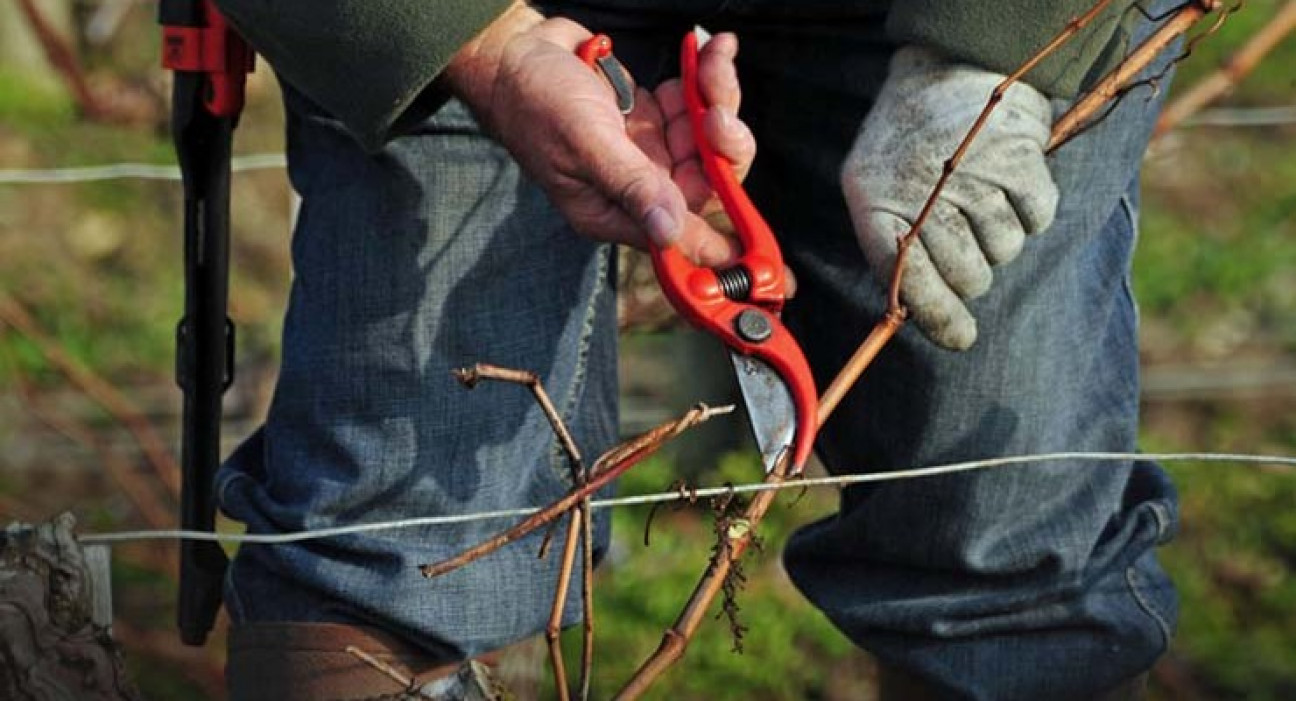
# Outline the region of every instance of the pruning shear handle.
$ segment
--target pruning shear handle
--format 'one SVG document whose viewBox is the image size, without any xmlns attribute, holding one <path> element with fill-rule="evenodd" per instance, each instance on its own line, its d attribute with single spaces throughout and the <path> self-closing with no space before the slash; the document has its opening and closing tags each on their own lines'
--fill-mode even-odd
<svg viewBox="0 0 1296 701">
<path fill-rule="evenodd" d="M 728 159 L 716 152 L 706 136 L 702 123 L 707 109 L 698 84 L 698 36 L 691 31 L 684 36 L 681 49 L 681 69 L 686 107 L 703 168 L 735 230 L 744 251 L 734 264 L 720 271 L 695 265 L 676 248 L 654 248 L 652 258 L 663 292 L 682 315 L 695 325 L 715 335 L 730 348 L 767 472 L 772 470 L 782 451 L 792 448 L 791 473 L 800 472 L 808 458 L 817 429 L 817 394 L 810 368 L 797 341 L 779 319 L 786 297 L 787 276 L 781 252 L 774 234 L 740 184 Z"/>
<path fill-rule="evenodd" d="M 771 471 L 787 451 L 791 450 L 791 474 L 799 473 L 808 459 L 817 429 L 817 394 L 810 368 L 796 340 L 779 319 L 786 297 L 787 277 L 782 255 L 774 234 L 743 189 L 733 171 L 732 163 L 714 149 L 705 136 L 703 121 L 707 109 L 698 84 L 698 38 L 693 31 L 685 35 L 681 50 L 682 79 L 686 106 L 703 168 L 735 229 L 743 252 L 733 264 L 721 270 L 694 265 L 677 247 L 652 247 L 651 256 L 661 289 L 678 313 L 694 325 L 718 338 L 729 348 L 767 472 Z M 612 55 L 611 39 L 599 34 L 577 48 L 578 57 L 607 77 L 625 109 L 624 70 Z"/>
</svg>

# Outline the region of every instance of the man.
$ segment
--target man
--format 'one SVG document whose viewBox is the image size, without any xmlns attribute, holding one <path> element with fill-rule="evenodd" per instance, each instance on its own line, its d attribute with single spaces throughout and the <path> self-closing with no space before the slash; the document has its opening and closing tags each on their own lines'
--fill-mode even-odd
<svg viewBox="0 0 1296 701">
<path fill-rule="evenodd" d="M 221 7 L 285 80 L 291 179 L 303 199 L 279 387 L 266 425 L 231 458 L 218 479 L 222 507 L 256 532 L 271 532 L 436 513 L 463 513 L 549 502 L 565 489 L 565 468 L 544 420 L 523 392 L 499 386 L 463 393 L 448 370 L 479 359 L 538 371 L 583 449 L 594 455 L 615 439 L 615 327 L 609 242 L 679 246 L 701 264 L 720 264 L 733 245 L 694 214 L 706 198 L 680 118 L 675 57 L 680 36 L 698 22 L 742 37 L 719 36 L 704 52 L 702 71 L 713 141 L 743 169 L 762 146 L 747 186 L 779 237 L 800 286 L 785 315 L 824 384 L 881 314 L 895 243 L 992 87 L 1089 3 L 823 0 L 745 2 L 605 0 L 551 3 L 370 1 L 364 3 L 222 0 Z M 1128 100 L 1101 125 L 1047 161 L 1043 149 L 1054 109 L 1120 56 L 1141 17 L 1126 0 L 1012 90 L 955 177 L 914 253 L 903 292 L 913 318 L 821 432 L 818 453 L 831 471 L 883 470 L 969 458 L 1066 450 L 1131 450 L 1136 441 L 1137 371 L 1135 316 L 1127 285 L 1137 210 L 1137 167 L 1157 105 Z M 1174 527 L 1174 492 L 1155 465 L 1052 464 L 847 490 L 840 515 L 805 528 L 790 543 L 785 562 L 795 583 L 850 638 L 879 657 L 887 698 L 1121 698 L 1165 648 L 1175 620 L 1175 596 L 1152 552 Z M 346 644 L 388 654 L 415 674 L 502 647 L 544 628 L 557 565 L 535 559 L 533 538 L 429 583 L 414 568 L 478 542 L 498 527 L 489 523 L 243 548 L 231 568 L 226 600 L 234 622 L 228 671 L 235 698 L 296 692 L 302 699 L 359 697 Z M 591 29 L 608 32 L 641 87 L 637 110 L 624 124 L 605 85 L 571 54 Z M 599 553 L 607 544 L 607 519 L 598 520 Z"/>
</svg>

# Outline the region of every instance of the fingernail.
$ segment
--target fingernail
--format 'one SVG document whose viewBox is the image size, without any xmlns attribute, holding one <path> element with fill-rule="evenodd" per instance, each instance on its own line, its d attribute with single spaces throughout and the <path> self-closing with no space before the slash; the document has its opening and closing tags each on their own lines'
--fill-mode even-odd
<svg viewBox="0 0 1296 701">
<path fill-rule="evenodd" d="M 659 247 L 668 247 L 680 238 L 681 233 L 679 221 L 668 212 L 666 208 L 659 205 L 649 209 L 644 216 L 643 221 L 649 237 L 653 243 Z"/>
</svg>

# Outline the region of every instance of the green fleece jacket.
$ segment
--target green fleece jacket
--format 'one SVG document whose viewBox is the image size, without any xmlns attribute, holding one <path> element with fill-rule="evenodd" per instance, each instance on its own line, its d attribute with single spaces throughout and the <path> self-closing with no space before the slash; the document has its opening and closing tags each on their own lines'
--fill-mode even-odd
<svg viewBox="0 0 1296 701">
<path fill-rule="evenodd" d="M 443 95 L 433 85 L 456 51 L 509 6 L 511 0 L 217 0 L 218 7 L 286 81 L 341 120 L 366 147 L 374 150 L 437 107 Z M 899 43 L 916 43 L 932 47 L 954 58 L 1004 73 L 1012 71 L 1057 33 L 1073 17 L 1090 8 L 1095 0 L 856 0 L 854 7 L 886 14 L 888 34 Z M 1117 0 L 1093 25 L 1026 77 L 1034 86 L 1055 97 L 1072 97 L 1091 70 L 1113 64 L 1123 51 L 1132 0 Z M 590 4 L 660 9 L 685 4 L 678 0 L 649 3 L 638 0 L 596 0 Z M 841 0 L 786 0 L 790 3 L 852 5 Z"/>
</svg>

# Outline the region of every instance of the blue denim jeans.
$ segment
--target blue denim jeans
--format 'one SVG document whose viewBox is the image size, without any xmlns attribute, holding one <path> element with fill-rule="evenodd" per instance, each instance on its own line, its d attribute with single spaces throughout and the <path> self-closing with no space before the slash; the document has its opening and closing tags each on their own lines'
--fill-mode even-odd
<svg viewBox="0 0 1296 701">
<path fill-rule="evenodd" d="M 341 126 L 297 93 L 287 90 L 289 176 L 303 200 L 291 251 L 294 268 L 278 383 L 266 423 L 227 461 L 217 477 L 221 508 L 256 532 L 279 532 L 424 515 L 472 513 L 548 503 L 569 488 L 567 464 L 544 417 L 525 388 L 490 382 L 470 391 L 459 385 L 451 371 L 478 361 L 537 371 L 582 449 L 596 456 L 617 438 L 614 301 L 610 248 L 578 239 L 501 148 L 482 134 L 464 107 L 454 102 L 378 155 L 365 154 Z M 491 521 L 446 528 L 409 529 L 286 545 L 240 547 L 225 587 L 228 611 L 235 621 L 312 621 L 376 625 L 415 641 L 434 655 L 452 659 L 488 651 L 545 627 L 559 558 L 537 559 L 539 533 L 457 572 L 429 581 L 419 575 L 417 564 L 440 560 L 494 534 L 508 522 Z M 601 549 L 608 539 L 607 520 L 600 517 L 597 539 Z"/>
<path fill-rule="evenodd" d="M 546 503 L 567 488 L 566 464 L 540 411 L 519 387 L 486 384 L 471 392 L 456 386 L 450 370 L 479 360 L 538 371 L 587 455 L 596 455 L 616 438 L 615 317 L 609 248 L 577 239 L 501 148 L 484 135 L 460 104 L 451 103 L 378 154 L 365 154 L 334 119 L 288 89 L 290 176 L 304 203 L 292 247 L 295 275 L 285 329 L 281 376 L 266 424 L 231 457 L 218 478 L 222 508 L 256 532 L 276 532 L 413 516 L 462 513 Z M 1137 461 L 1125 464 L 1053 463 L 847 489 L 838 514 L 802 529 L 789 544 L 784 561 L 794 582 L 847 636 L 885 661 L 937 685 L 953 699 L 1085 698 L 1147 668 L 1165 648 L 1176 619 L 1176 597 L 1153 552 L 1175 528 L 1175 492 L 1157 465 Z M 1136 93 L 1093 130 L 1057 153 L 1052 165 L 1064 198 L 1054 227 L 1029 241 L 1020 259 L 997 270 L 993 291 L 973 303 L 981 338 L 968 353 L 945 353 L 906 328 L 879 358 L 822 432 L 818 453 L 832 472 L 876 471 L 980 457 L 1064 450 L 1134 450 L 1137 430 L 1137 317 L 1128 285 L 1136 232 L 1138 166 L 1158 105 Z M 885 302 L 855 243 L 837 183 L 838 168 L 882 79 L 891 50 L 875 17 L 799 17 L 794 27 L 771 18 L 761 3 L 731 3 L 707 20 L 711 29 L 739 31 L 745 118 L 761 147 L 747 187 L 779 235 L 800 287 L 786 314 L 823 386 L 881 315 Z M 428 582 L 414 568 L 485 539 L 503 525 L 492 522 L 351 536 L 296 544 L 241 547 L 230 572 L 226 596 L 233 621 L 322 621 L 379 625 L 449 659 L 481 653 L 543 630 L 556 576 L 554 559 L 536 560 L 537 535 L 449 575 Z M 618 53 L 645 85 L 673 74 L 678 37 L 696 18 L 667 12 L 650 19 L 582 10 L 576 18 L 614 35 Z M 607 519 L 599 518 L 597 549 L 608 543 Z"/>
<path fill-rule="evenodd" d="M 1177 597 L 1153 550 L 1176 530 L 1177 497 L 1163 470 L 1148 461 L 1107 464 L 1070 461 L 848 488 L 841 495 L 840 512 L 802 529 L 787 544 L 783 562 L 794 583 L 840 630 L 883 662 L 925 680 L 949 699 L 1088 699 L 1147 668 L 1166 649 L 1177 618 Z M 997 269 L 991 292 L 970 304 L 979 325 L 979 342 L 964 354 L 942 351 L 906 327 L 881 355 L 825 426 L 817 450 L 831 472 L 881 471 L 994 456 L 1066 451 L 1132 451 L 1136 449 L 1138 409 L 1137 313 L 1128 281 L 1138 219 L 1138 166 L 1159 107 L 1146 90 L 1135 93 L 1096 128 L 1057 152 L 1050 165 L 1063 196 L 1055 225 L 1027 243 L 1019 259 Z M 807 65 L 809 57 L 775 37 L 766 51 L 759 37 L 743 36 L 745 103 L 814 106 L 751 116 L 761 149 L 747 186 L 782 236 L 800 285 L 787 316 L 824 387 L 885 309 L 881 285 L 864 266 L 833 188 L 840 160 L 860 116 L 862 96 L 789 76 L 788 66 Z M 871 74 L 836 55 L 821 60 L 857 77 Z"/>
</svg>

